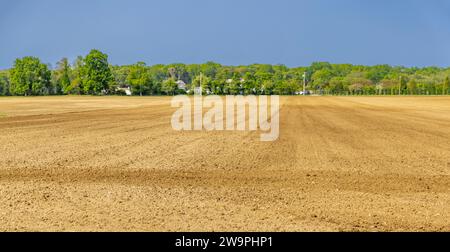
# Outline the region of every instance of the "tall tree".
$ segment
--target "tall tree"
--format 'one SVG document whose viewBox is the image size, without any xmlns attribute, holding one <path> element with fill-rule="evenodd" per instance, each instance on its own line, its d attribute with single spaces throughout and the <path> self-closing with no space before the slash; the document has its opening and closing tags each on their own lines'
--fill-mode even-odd
<svg viewBox="0 0 450 252">
<path fill-rule="evenodd" d="M 50 90 L 50 85 L 51 73 L 49 70 L 47 65 L 42 63 L 38 58 L 34 57 L 23 57 L 25 58 L 15 60 L 14 66 L 11 70 L 11 92 L 16 95 L 38 95 L 49 94 Z"/>
<path fill-rule="evenodd" d="M 328 85 L 333 76 L 333 74 L 331 70 L 327 68 L 323 68 L 315 72 L 314 73 L 311 78 L 312 78 L 312 84 L 315 89 L 322 89 L 327 85 Z"/>
<path fill-rule="evenodd" d="M 450 80 L 448 76 L 447 76 L 444 81 L 443 86 L 442 93 L 443 95 L 447 95 L 448 93 L 449 88 L 450 84 Z"/>
<path fill-rule="evenodd" d="M 71 81 L 70 85 L 67 89 L 67 93 L 70 94 L 82 94 L 83 90 L 83 86 L 82 85 L 84 76 L 83 72 L 84 66 L 84 59 L 82 56 L 78 56 L 74 62 L 71 71 Z"/>
<path fill-rule="evenodd" d="M 166 80 L 162 83 L 162 91 L 168 95 L 175 95 L 178 88 L 178 86 L 175 80 L 176 79 L 170 78 Z"/>
<path fill-rule="evenodd" d="M 202 73 L 201 73 L 193 79 L 192 84 L 192 89 L 196 87 L 201 87 L 203 93 L 211 92 L 211 78 L 208 77 Z"/>
<path fill-rule="evenodd" d="M 150 83 L 150 79 L 146 66 L 144 62 L 139 62 L 130 67 L 128 76 L 127 77 L 127 81 L 131 86 L 133 91 L 135 91 L 139 92 L 140 96 L 142 96 L 144 91 L 149 87 Z"/>
<path fill-rule="evenodd" d="M 71 83 L 71 72 L 72 70 L 67 58 L 63 58 L 57 63 L 57 67 L 55 71 L 54 72 L 55 77 L 57 86 L 62 92 L 66 94 L 69 92 Z"/>
<path fill-rule="evenodd" d="M 416 94 L 417 87 L 417 83 L 415 79 L 413 78 L 412 78 L 408 81 L 407 86 L 407 88 L 410 95 L 412 95 Z"/>
<path fill-rule="evenodd" d="M 404 75 L 403 74 L 399 76 L 398 89 L 399 87 L 398 94 L 398 95 L 402 95 L 403 93 L 403 89 L 404 91 L 407 83 L 407 81 Z"/>
<path fill-rule="evenodd" d="M 345 85 L 346 87 L 345 82 L 343 77 L 335 77 L 330 80 L 328 88 L 330 89 L 328 90 L 334 94 L 341 94 L 341 93 L 344 89 Z"/>
<path fill-rule="evenodd" d="M 109 86 L 113 79 L 113 78 L 108 62 L 108 56 L 100 51 L 93 49 L 84 59 L 84 64 L 82 68 L 82 73 L 83 77 L 82 84 L 84 91 L 88 94 L 99 94 L 102 92 L 109 90 Z"/>
<path fill-rule="evenodd" d="M 5 95 L 9 95 L 10 93 L 10 83 L 8 73 L 8 71 L 0 71 L 0 95 L 4 96 Z"/>
</svg>

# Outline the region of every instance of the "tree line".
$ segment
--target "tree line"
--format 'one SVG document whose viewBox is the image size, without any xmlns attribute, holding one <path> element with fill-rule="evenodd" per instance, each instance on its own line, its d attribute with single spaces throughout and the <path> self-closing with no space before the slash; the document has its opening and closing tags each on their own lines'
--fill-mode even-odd
<svg viewBox="0 0 450 252">
<path fill-rule="evenodd" d="M 450 68 L 430 67 L 421 68 L 383 65 L 369 66 L 346 64 L 333 64 L 326 62 L 315 62 L 309 66 L 292 68 L 282 65 L 256 64 L 245 66 L 226 66 L 212 62 L 201 64 L 183 64 L 179 63 L 164 65 L 160 64 L 148 66 L 143 62 L 124 66 L 110 65 L 106 54 L 98 50 L 91 50 L 89 54 L 84 57 L 80 56 L 71 64 L 66 57 L 57 62 L 55 69 L 44 63 L 37 57 L 27 57 L 16 59 L 12 68 L 8 70 L 0 71 L 0 95 L 6 96 L 11 95 L 19 96 L 56 95 L 76 94 L 81 95 L 124 95 L 124 88 L 131 90 L 134 95 L 171 95 L 192 93 L 195 87 L 200 87 L 204 93 L 222 95 L 250 94 L 261 95 L 291 95 L 298 94 L 305 87 L 308 92 L 325 95 L 446 95 L 450 94 L 449 85 Z"/>
</svg>

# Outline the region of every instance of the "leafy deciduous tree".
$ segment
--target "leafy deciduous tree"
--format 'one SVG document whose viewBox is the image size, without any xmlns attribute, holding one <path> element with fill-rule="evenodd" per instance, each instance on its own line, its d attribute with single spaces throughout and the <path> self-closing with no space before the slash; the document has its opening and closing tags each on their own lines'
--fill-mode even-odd
<svg viewBox="0 0 450 252">
<path fill-rule="evenodd" d="M 164 81 L 163 81 L 162 85 L 161 90 L 168 95 L 175 95 L 178 88 L 178 86 L 175 80 L 176 79 L 170 78 Z"/>
<path fill-rule="evenodd" d="M 150 79 L 145 63 L 141 62 L 139 62 L 129 68 L 129 72 L 127 78 L 127 82 L 132 86 L 133 90 L 137 90 L 139 93 L 141 97 L 145 91 L 149 88 Z"/>
<path fill-rule="evenodd" d="M 113 78 L 108 62 L 108 56 L 105 54 L 97 50 L 92 50 L 84 59 L 84 64 L 82 68 L 82 74 L 83 78 L 81 83 L 86 94 L 99 94 L 109 90 L 109 86 Z"/>
<path fill-rule="evenodd" d="M 38 58 L 34 57 L 25 57 L 21 59 L 16 59 L 14 66 L 11 70 L 11 93 L 18 95 L 38 95 L 49 94 L 50 90 L 50 83 L 51 73 L 46 65 L 42 63 Z"/>
</svg>

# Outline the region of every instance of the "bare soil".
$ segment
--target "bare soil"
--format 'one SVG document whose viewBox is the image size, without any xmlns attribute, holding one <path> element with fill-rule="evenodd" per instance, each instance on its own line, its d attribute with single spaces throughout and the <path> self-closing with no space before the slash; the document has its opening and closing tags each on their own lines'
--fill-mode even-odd
<svg viewBox="0 0 450 252">
<path fill-rule="evenodd" d="M 259 142 L 260 132 L 217 131 L 213 132 L 178 132 L 171 129 L 170 120 L 174 109 L 170 107 L 170 97 L 36 97 L 32 98 L 0 98 L 0 230 L 5 231 L 450 231 L 450 97 L 283 97 L 280 118 L 280 139 L 274 142 Z"/>
</svg>

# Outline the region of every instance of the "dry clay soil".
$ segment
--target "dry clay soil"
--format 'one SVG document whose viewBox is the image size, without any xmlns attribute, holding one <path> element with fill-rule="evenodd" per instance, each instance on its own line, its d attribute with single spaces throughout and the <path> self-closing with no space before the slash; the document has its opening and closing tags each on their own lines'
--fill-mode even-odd
<svg viewBox="0 0 450 252">
<path fill-rule="evenodd" d="M 260 132 L 218 131 L 174 131 L 169 121 L 175 109 L 170 107 L 170 98 L 154 97 L 40 97 L 34 98 L 0 98 L 0 230 L 7 231 L 450 231 L 450 97 L 281 97 L 280 138 L 274 142 L 259 142 Z"/>
</svg>

